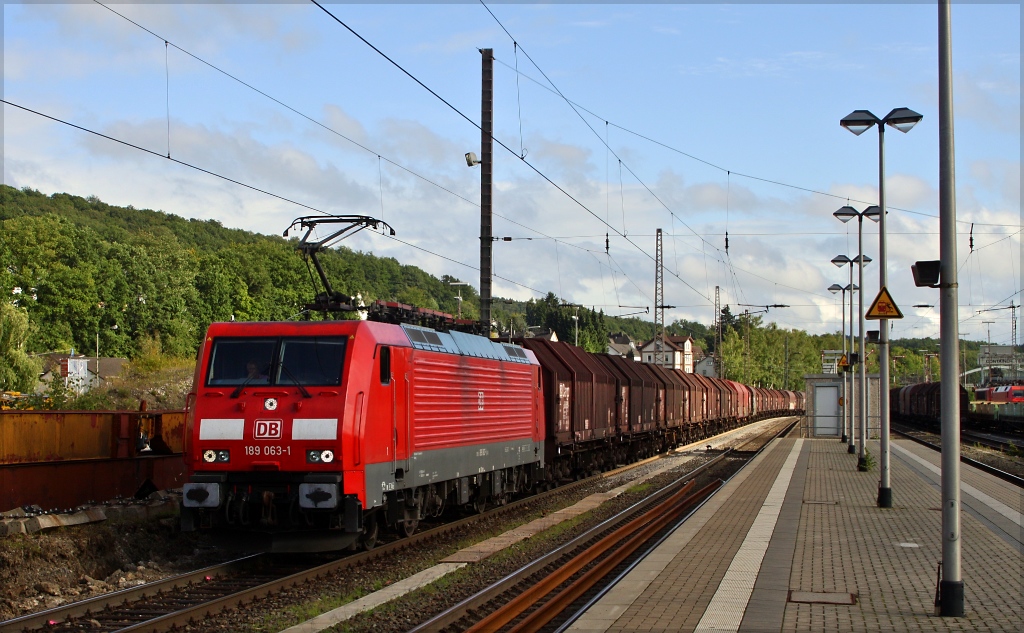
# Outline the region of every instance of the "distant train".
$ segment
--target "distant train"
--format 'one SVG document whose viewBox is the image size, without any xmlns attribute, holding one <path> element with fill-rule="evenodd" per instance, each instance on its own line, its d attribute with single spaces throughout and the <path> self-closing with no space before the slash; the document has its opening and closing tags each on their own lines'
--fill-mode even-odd
<svg viewBox="0 0 1024 633">
<path fill-rule="evenodd" d="M 1015 401 L 1019 393 L 1024 394 L 1024 386 L 983 387 L 975 390 L 976 400 L 972 403 L 966 389 L 961 385 L 959 402 L 961 423 L 963 428 L 998 432 L 1013 436 L 1021 436 L 1024 428 L 1024 399 Z M 923 424 L 938 432 L 940 426 L 941 406 L 941 382 L 929 382 L 894 388 L 890 392 L 890 414 L 894 419 Z"/>
<path fill-rule="evenodd" d="M 511 497 L 637 460 L 768 416 L 803 414 L 804 393 L 757 388 L 586 351 L 568 344 L 535 339 L 506 343 L 460 332 L 367 321 L 212 323 L 198 357 L 193 391 L 188 397 L 184 452 L 189 481 L 183 487 L 182 529 L 219 528 L 261 538 L 261 546 L 274 551 L 308 551 L 373 546 L 383 528 L 410 535 L 421 520 L 458 505 L 481 511 L 489 504 L 502 504 Z"/>
<path fill-rule="evenodd" d="M 975 401 L 997 403 L 1024 403 L 1024 385 L 992 385 L 994 386 L 978 387 L 975 390 Z"/>
</svg>

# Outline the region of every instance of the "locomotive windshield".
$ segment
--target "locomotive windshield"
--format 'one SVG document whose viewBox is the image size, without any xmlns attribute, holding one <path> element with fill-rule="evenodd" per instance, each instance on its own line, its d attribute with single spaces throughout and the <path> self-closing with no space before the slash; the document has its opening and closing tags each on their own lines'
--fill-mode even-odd
<svg viewBox="0 0 1024 633">
<path fill-rule="evenodd" d="M 337 386 L 341 383 L 346 337 L 301 337 L 261 338 L 221 338 L 215 339 L 211 353 L 206 380 L 206 386 L 229 386 L 270 384 L 285 385 Z"/>
</svg>

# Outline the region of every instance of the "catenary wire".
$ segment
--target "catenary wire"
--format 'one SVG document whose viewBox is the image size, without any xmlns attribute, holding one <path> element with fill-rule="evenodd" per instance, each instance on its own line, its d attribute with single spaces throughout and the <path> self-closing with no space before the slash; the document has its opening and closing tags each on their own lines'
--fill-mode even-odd
<svg viewBox="0 0 1024 633">
<path fill-rule="evenodd" d="M 299 116 L 371 154 L 455 197 L 475 206 L 479 206 L 479 204 L 412 170 L 380 154 L 376 151 L 368 147 L 315 119 L 228 72 L 185 49 L 175 44 L 170 42 L 148 28 L 136 22 L 97 0 L 91 0 L 95 3 L 150 34 L 160 39 L 170 46 L 201 63 L 261 95 Z"/>
<path fill-rule="evenodd" d="M 168 40 L 146 27 L 97 0 L 92 0 L 98 5 L 164 42 L 166 48 L 170 46 L 201 63 L 274 102 L 297 115 L 356 146 L 378 158 L 378 165 L 380 169 L 380 161 L 384 161 L 465 202 L 479 208 L 479 203 L 465 197 L 397 162 L 385 156 L 315 119 L 221 68 Z M 508 218 L 498 213 L 494 213 L 495 217 L 501 218 L 551 239 L 557 239 L 546 235 L 542 232 Z M 583 248 L 570 243 L 562 241 L 563 244 L 579 248 Z M 520 158 L 525 157 L 525 152 L 521 152 Z M 168 135 L 168 148 L 170 143 Z"/>
<path fill-rule="evenodd" d="M 641 253 L 653 261 L 653 256 L 619 231 L 560 185 L 554 181 L 550 177 L 524 157 L 520 157 L 516 152 L 499 139 L 492 136 L 492 140 L 505 150 L 520 159 L 520 161 L 571 201 L 625 240 Z M 415 82 L 448 107 L 475 128 L 479 130 L 481 126 L 474 121 L 403 67 L 363 37 L 343 21 L 328 10 L 316 0 L 309 0 L 335 21 L 376 52 Z M 675 277 L 699 296 L 711 303 L 710 298 L 706 296 L 684 279 L 673 273 Z M 529 55 L 523 50 L 524 55 Z"/>
<path fill-rule="evenodd" d="M 326 216 L 332 215 L 327 212 L 317 208 L 206 169 L 195 165 L 128 142 L 23 106 L 5 99 L 0 99 L 0 103 L 5 104 L 53 121 L 157 157 L 220 179 Z M 478 271 L 479 268 L 440 254 L 390 235 L 385 235 L 393 240 L 440 258 Z M 498 278 L 541 295 L 545 293 L 520 282 L 498 275 L 493 275 Z"/>
<path fill-rule="evenodd" d="M 740 177 L 823 196 L 870 205 L 876 202 L 852 199 L 842 195 L 817 190 L 740 172 L 733 171 L 623 126 L 609 121 L 605 118 L 582 105 L 570 100 L 566 100 L 573 106 L 601 121 L 606 121 L 613 127 L 707 166 Z M 510 66 L 502 60 L 495 58 L 495 61 L 512 71 L 521 74 L 523 78 L 554 94 L 560 94 L 538 80 L 519 70 Z M 939 217 L 926 213 L 887 205 L 887 209 L 921 216 L 934 219 Z M 980 226 L 1014 226 L 1012 225 L 973 222 Z M 972 220 L 958 220 L 959 223 L 972 223 Z"/>
</svg>

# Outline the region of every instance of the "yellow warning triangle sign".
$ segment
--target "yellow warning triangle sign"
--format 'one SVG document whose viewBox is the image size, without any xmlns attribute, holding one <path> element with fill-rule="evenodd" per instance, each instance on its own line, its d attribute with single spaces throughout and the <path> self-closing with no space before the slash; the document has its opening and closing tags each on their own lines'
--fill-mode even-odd
<svg viewBox="0 0 1024 633">
<path fill-rule="evenodd" d="M 843 355 L 840 359 L 838 363 L 839 368 L 840 367 L 845 367 L 849 366 L 848 360 L 846 355 Z"/>
<path fill-rule="evenodd" d="M 866 313 L 865 318 L 869 320 L 890 319 L 903 319 L 903 314 L 895 303 L 885 287 L 882 287 Z"/>
</svg>

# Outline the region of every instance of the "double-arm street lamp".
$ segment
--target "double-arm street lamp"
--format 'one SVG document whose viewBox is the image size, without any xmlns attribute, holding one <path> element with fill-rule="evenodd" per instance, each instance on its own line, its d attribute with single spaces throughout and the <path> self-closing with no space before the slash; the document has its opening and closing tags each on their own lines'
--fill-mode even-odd
<svg viewBox="0 0 1024 633">
<path fill-rule="evenodd" d="M 922 115 L 908 108 L 895 108 L 881 120 L 868 110 L 857 110 L 840 120 L 840 125 L 858 136 L 872 127 L 877 126 L 879 134 L 879 231 L 879 248 L 880 288 L 887 288 L 886 209 L 885 185 L 884 134 L 887 125 L 906 133 L 922 120 Z M 892 506 L 892 495 L 890 483 L 890 466 L 889 443 L 890 427 L 888 381 L 889 377 L 889 336 L 888 319 L 880 318 L 879 341 L 880 392 L 879 396 L 880 418 L 880 479 L 877 503 L 879 507 L 888 508 Z"/>
<path fill-rule="evenodd" d="M 852 264 L 851 266 L 851 283 L 846 286 L 842 286 L 838 284 L 833 284 L 827 289 L 833 293 L 842 292 L 842 301 L 841 305 L 842 323 L 843 355 L 849 365 L 849 354 L 852 350 L 852 332 L 853 328 L 852 317 L 852 308 L 853 292 L 859 288 L 852 281 Z M 854 452 L 852 436 L 852 414 L 850 392 L 847 383 L 847 373 L 844 369 L 842 373 L 843 381 L 843 411 L 842 418 L 841 443 L 849 443 L 849 452 Z M 851 295 L 850 310 L 850 340 L 848 345 L 846 330 L 846 309 L 845 296 L 848 291 Z M 842 255 L 835 258 L 831 261 L 839 267 L 853 262 L 847 256 Z M 846 431 L 849 426 L 849 435 Z"/>
<path fill-rule="evenodd" d="M 845 255 L 839 255 L 831 260 L 834 265 L 841 268 L 846 265 L 850 266 L 850 280 L 847 288 L 851 294 L 851 300 L 849 306 L 850 325 L 849 340 L 850 355 L 848 361 L 852 367 L 861 367 L 860 363 L 864 357 L 863 319 L 860 322 L 860 352 L 856 354 L 857 362 L 853 361 L 855 347 L 853 339 L 854 322 L 853 315 L 853 292 L 861 289 L 860 285 L 853 283 L 853 270 L 856 265 L 860 270 L 860 281 L 863 282 L 863 266 L 871 262 L 871 258 L 861 253 L 852 259 Z M 852 454 L 856 452 L 854 436 L 854 411 L 856 410 L 854 394 L 856 390 L 854 386 L 855 375 L 851 374 L 849 378 L 849 389 L 847 398 L 849 414 L 848 453 Z M 860 425 L 863 429 L 866 418 L 866 407 L 861 407 Z M 862 246 L 859 241 L 858 250 L 859 254 Z M 861 312 L 863 312 L 863 302 L 861 298 Z"/>
<path fill-rule="evenodd" d="M 459 286 L 458 294 L 455 298 L 458 303 L 458 319 L 462 320 L 462 304 L 463 298 L 461 294 L 461 286 L 469 286 L 472 284 L 465 282 L 449 282 L 449 286 Z"/>
<path fill-rule="evenodd" d="M 859 274 L 858 286 L 862 289 L 860 294 L 858 307 L 859 315 L 859 354 L 858 358 L 860 401 L 858 440 L 858 470 L 866 472 L 868 468 L 865 452 L 868 402 L 865 351 L 865 317 L 863 301 L 863 269 L 868 260 L 863 254 L 863 221 L 865 217 L 877 222 L 880 214 L 879 207 L 873 205 L 860 212 L 847 204 L 832 214 L 844 223 L 856 218 L 858 222 L 858 255 L 853 262 L 858 264 Z"/>
</svg>

